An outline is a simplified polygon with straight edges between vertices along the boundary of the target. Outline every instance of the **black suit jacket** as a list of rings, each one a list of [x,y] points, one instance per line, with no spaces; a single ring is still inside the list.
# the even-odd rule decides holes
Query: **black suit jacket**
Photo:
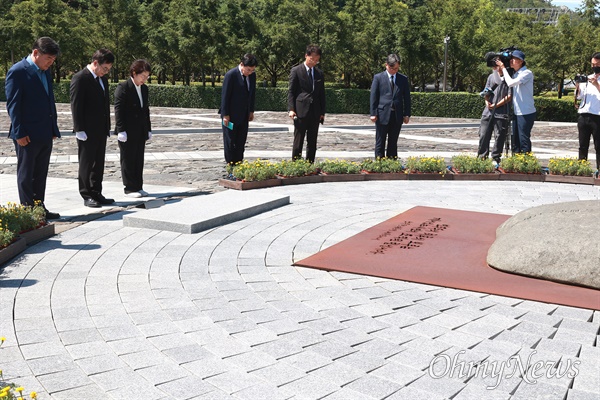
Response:
[[[370,96],[370,116],[378,116],[378,122],[383,125],[388,125],[393,107],[394,108],[397,121],[401,121],[406,116],[411,117],[411,107],[410,90],[408,80],[406,76],[399,73],[395,73],[395,85],[393,91],[387,71],[375,75],[372,84]]]
[[[134,84],[131,77],[117,86],[115,93],[115,134],[122,132],[127,132],[128,139],[136,139],[148,140],[148,134],[151,130],[150,113],[148,101],[148,88],[144,83],[141,87],[143,105],[140,104],[140,100]]]
[[[7,101],[6,106],[11,122],[11,126],[9,130],[9,138],[18,139],[29,136],[30,140],[47,139],[60,136],[57,124],[57,116],[52,81],[52,76],[49,70],[44,71],[48,85],[48,94],[45,90],[34,65],[30,65],[26,58],[12,66],[6,76],[5,86]]]
[[[234,125],[248,122],[249,114],[255,112],[256,76],[255,72],[247,77],[249,88],[244,86],[244,82],[238,65],[227,72],[224,77],[221,95],[221,104],[220,113],[221,117],[229,116]]]
[[[288,96],[288,111],[293,111],[297,114],[298,118],[303,118],[307,116],[311,106],[318,112],[318,115],[325,115],[325,98],[324,77],[323,72],[316,68],[313,68],[314,82],[314,89],[308,76],[305,64],[303,63],[293,67],[290,74]]]
[[[74,128],[74,132],[85,131],[89,139],[98,138],[102,136],[109,136],[110,132],[110,108],[108,90],[109,86],[107,76],[100,78],[104,85],[104,94],[101,87],[87,67],[73,75],[70,85],[70,96],[71,106]]]

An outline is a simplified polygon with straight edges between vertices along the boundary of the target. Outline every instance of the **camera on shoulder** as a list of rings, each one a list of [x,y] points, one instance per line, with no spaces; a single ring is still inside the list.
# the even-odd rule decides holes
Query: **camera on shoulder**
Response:
[[[488,67],[496,67],[496,61],[499,60],[504,64],[504,67],[508,69],[510,66],[510,60],[513,56],[512,54],[515,50],[519,50],[514,46],[501,49],[499,52],[490,52],[486,53],[484,57],[485,57],[486,63]]]
[[[588,82],[588,76],[584,74],[578,74],[574,77],[573,82],[578,83],[584,83]]]

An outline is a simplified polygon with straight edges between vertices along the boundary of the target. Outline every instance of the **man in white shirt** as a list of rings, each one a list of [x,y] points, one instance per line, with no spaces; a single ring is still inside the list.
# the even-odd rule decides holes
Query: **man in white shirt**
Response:
[[[593,137],[596,156],[596,168],[600,170],[600,84],[598,80],[600,79],[600,51],[592,54],[591,63],[593,74],[588,76],[588,81],[582,84],[576,82],[576,94],[577,98],[580,102],[578,110],[579,116],[578,120],[579,142],[579,160],[587,160],[590,138]]]
[[[496,61],[497,66],[501,67],[502,75],[509,88],[513,88],[513,94],[512,98],[514,114],[513,118],[512,149],[512,153],[524,153],[531,152],[531,131],[536,118],[536,110],[534,105],[533,90],[534,76],[531,70],[526,67],[525,58],[525,54],[519,50],[513,50],[510,62],[510,67],[516,71],[512,77],[510,75],[500,59]]]

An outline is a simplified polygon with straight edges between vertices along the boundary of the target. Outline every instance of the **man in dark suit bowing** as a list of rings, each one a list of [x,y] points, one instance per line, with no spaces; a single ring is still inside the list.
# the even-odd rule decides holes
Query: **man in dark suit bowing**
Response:
[[[13,139],[17,156],[17,184],[21,205],[33,206],[38,203],[44,204],[47,177],[51,153],[53,145],[53,139],[60,137],[57,121],[57,115],[50,68],[60,52],[59,45],[49,37],[40,37],[34,44],[30,55],[11,67],[6,76],[5,87],[7,101],[6,105],[11,122],[9,137]],[[56,219],[61,218],[59,214],[51,212],[46,209],[46,219]]]
[[[107,138],[110,134],[110,122],[109,87],[106,75],[109,73],[115,58],[112,52],[107,49],[99,49],[93,54],[91,63],[73,76],[70,83],[71,109],[78,146],[79,166],[78,177],[80,194],[84,200],[84,205],[95,208],[114,203],[113,199],[105,198],[102,194],[102,185],[105,161],[105,155]]]
[[[258,63],[254,55],[250,54],[245,54],[242,58],[238,66],[230,70],[225,74],[222,87],[220,114],[222,118],[222,122],[224,150],[225,161],[229,164],[234,164],[242,161],[244,156],[244,151],[248,133],[249,124],[254,118],[256,86],[256,77],[255,70]]]
[[[400,59],[398,55],[394,54],[390,54],[386,60],[386,70],[375,75],[372,84],[370,96],[370,120],[376,124],[376,133],[375,158],[397,158],[397,143],[400,131],[403,123],[408,123],[411,115],[411,104],[409,83],[406,76],[398,73],[400,65]],[[386,149],[386,138],[388,144]]]
[[[325,109],[325,99],[324,74],[315,66],[320,62],[321,50],[317,45],[310,45],[306,47],[305,62],[292,68],[289,81],[288,98],[288,116],[294,120],[294,138],[292,158],[297,159],[302,157],[302,151],[305,135],[307,142],[306,159],[312,163],[315,159],[319,123],[324,123]]]

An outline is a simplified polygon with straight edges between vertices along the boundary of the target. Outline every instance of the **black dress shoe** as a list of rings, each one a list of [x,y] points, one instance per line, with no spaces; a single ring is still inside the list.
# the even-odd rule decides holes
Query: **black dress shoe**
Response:
[[[60,219],[60,214],[58,213],[51,212],[47,210],[46,211],[45,217],[47,221],[48,220]]]
[[[108,198],[103,197],[105,196],[100,195],[94,199],[96,202],[102,205],[107,205],[112,204],[116,201],[114,199]]]
[[[97,200],[90,198],[88,198],[84,200],[84,205],[88,207],[94,208],[98,208],[102,206],[100,204]]]

